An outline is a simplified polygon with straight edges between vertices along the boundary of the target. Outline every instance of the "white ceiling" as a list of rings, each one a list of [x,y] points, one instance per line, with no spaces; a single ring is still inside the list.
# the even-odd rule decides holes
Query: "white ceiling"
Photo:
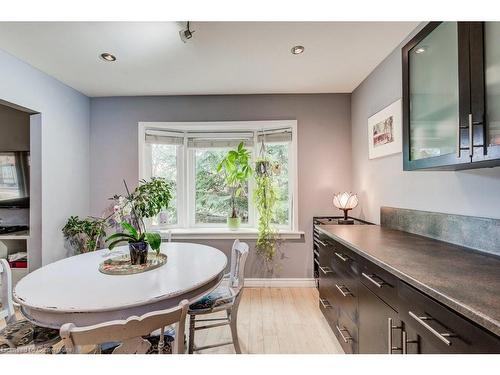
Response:
[[[182,43],[178,35],[181,25],[175,22],[26,22],[18,23],[0,22],[0,47],[19,58],[89,96],[228,94],[350,92],[417,26],[418,22],[192,22],[194,37],[187,44]],[[97,56],[104,51],[116,54],[117,61],[113,63],[104,62]],[[305,45],[305,52],[301,55],[291,55],[290,50],[293,45]]]

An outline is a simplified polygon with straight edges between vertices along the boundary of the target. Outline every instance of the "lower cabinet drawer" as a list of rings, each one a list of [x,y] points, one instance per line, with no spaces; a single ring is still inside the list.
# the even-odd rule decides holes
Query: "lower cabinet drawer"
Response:
[[[335,334],[337,338],[345,353],[350,354],[354,354],[358,353],[358,330],[357,326],[351,319],[341,312],[340,312],[336,323],[334,327],[332,327]]]
[[[398,311],[399,307],[397,287],[398,283],[398,279],[383,269],[372,263],[363,262],[361,267],[360,280],[364,285],[395,310]]]
[[[416,334],[416,338],[410,338],[411,344],[411,352],[420,353],[484,353],[500,353],[500,338],[496,337],[444,306],[430,298],[403,282],[399,280],[398,289],[402,307],[399,312],[400,319]]]
[[[339,308],[335,304],[331,295],[332,291],[333,279],[330,273],[325,274],[320,271],[319,286],[319,307],[333,331],[335,327],[336,322],[338,318]]]
[[[342,274],[335,270],[332,272],[330,294],[332,303],[336,306],[348,317],[356,323],[358,319],[358,289],[357,280]]]
[[[353,253],[342,245],[336,242],[332,242],[331,248],[333,268],[346,275],[352,277],[357,277],[359,274],[359,265],[356,261]]]

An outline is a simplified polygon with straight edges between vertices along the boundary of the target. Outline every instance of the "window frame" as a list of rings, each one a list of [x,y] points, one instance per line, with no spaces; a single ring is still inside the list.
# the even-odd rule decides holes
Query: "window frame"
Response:
[[[194,150],[188,149],[187,144],[187,133],[199,131],[227,132],[236,131],[250,131],[255,134],[253,147],[251,151],[254,158],[258,155],[258,131],[271,131],[286,128],[290,128],[292,132],[292,139],[289,145],[288,153],[289,193],[289,225],[275,225],[279,230],[290,231],[298,231],[298,184],[297,161],[298,157],[297,136],[297,120],[274,120],[270,121],[225,121],[203,122],[138,122],[138,133],[139,179],[146,179],[150,178],[152,171],[150,146],[145,141],[146,131],[154,130],[163,131],[171,130],[184,133],[184,143],[177,156],[177,171],[178,175],[177,188],[177,225],[162,225],[152,226],[151,221],[147,222],[148,226],[158,230],[181,229],[210,229],[219,230],[226,227],[226,224],[195,224],[194,220],[194,176],[188,176],[194,172]],[[258,217],[253,201],[254,180],[249,179],[249,217],[248,224],[241,224],[243,229],[256,229]],[[187,188],[193,189],[193,192],[188,192]],[[280,142],[269,142],[271,144]]]

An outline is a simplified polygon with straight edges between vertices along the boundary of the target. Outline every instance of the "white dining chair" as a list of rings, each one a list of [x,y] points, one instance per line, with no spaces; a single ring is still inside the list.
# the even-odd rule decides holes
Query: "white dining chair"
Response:
[[[6,353],[10,354],[19,353],[51,353],[52,346],[59,341],[59,331],[54,329],[46,328],[37,326],[26,319],[18,319],[16,316],[12,296],[12,274],[9,264],[6,259],[0,259],[0,277],[2,293],[0,315],[0,319],[4,319],[6,325],[0,332],[0,353]]]
[[[185,321],[189,303],[184,299],[177,307],[171,309],[148,313],[141,316],[142,317],[133,316],[125,320],[118,320],[85,327],[78,327],[71,323],[64,324],[60,330],[60,335],[67,352],[70,353],[79,353],[83,345],[98,345],[117,341],[121,343],[112,351],[112,354],[146,354],[151,347],[151,342],[143,337],[146,336],[159,329],[160,333],[158,347],[158,354],[163,353],[164,343],[164,327],[175,323],[175,337],[172,350],[172,354],[184,354],[185,351],[184,344]]]
[[[222,284],[206,296],[189,306],[189,347],[188,352],[191,354],[197,351],[227,345],[233,344],[237,354],[241,354],[241,349],[239,343],[237,329],[237,319],[238,309],[241,298],[244,285],[244,273],[246,260],[249,252],[249,247],[247,243],[242,242],[235,240],[232,247],[231,256],[231,265],[230,272],[224,276],[229,285]],[[194,341],[196,331],[223,326],[229,324],[231,331],[232,341],[197,347]],[[226,311],[226,317],[220,318],[195,319],[197,315],[204,315],[213,313],[220,311]],[[217,320],[221,323],[210,323],[205,325],[197,326],[196,323],[216,322]]]

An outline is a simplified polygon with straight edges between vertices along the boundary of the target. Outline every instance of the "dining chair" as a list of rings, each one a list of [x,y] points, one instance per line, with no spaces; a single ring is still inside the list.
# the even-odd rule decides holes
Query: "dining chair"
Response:
[[[230,272],[223,277],[229,282],[225,286],[224,282],[213,291],[198,301],[190,305],[188,310],[189,318],[189,346],[188,350],[189,354],[202,350],[220,346],[233,344],[237,354],[241,354],[241,349],[239,343],[237,329],[237,315],[244,285],[244,275],[245,265],[249,250],[248,244],[235,239],[232,247],[231,256],[231,265]],[[194,342],[196,331],[223,326],[229,324],[231,331],[232,341],[197,347]],[[220,311],[226,311],[226,317],[220,318],[195,319],[197,315],[205,315]],[[218,321],[221,323],[210,323],[205,325],[197,326],[196,323],[214,322]]]
[[[176,328],[176,332],[172,350],[172,354],[185,354],[184,341],[185,321],[189,304],[187,300],[183,300],[178,306],[171,309],[147,313],[139,317],[133,316],[125,320],[118,320],[85,327],[78,327],[71,323],[67,323],[62,326],[60,330],[60,334],[67,353],[79,353],[82,346],[87,345],[99,345],[105,343],[117,341],[121,343],[112,351],[112,354],[146,354],[152,345],[150,341],[144,338],[156,330],[160,329],[158,348],[158,354],[163,353],[164,344],[164,330],[165,326],[175,323]]]
[[[0,319],[4,319],[6,326],[0,330],[0,353],[4,354],[27,353],[52,353],[52,346],[60,340],[58,330],[47,328],[37,326],[26,319],[18,319],[15,313],[14,304],[12,298],[12,274],[9,264],[6,259],[0,259],[0,276],[2,295],[1,301],[2,305],[0,312]]]

